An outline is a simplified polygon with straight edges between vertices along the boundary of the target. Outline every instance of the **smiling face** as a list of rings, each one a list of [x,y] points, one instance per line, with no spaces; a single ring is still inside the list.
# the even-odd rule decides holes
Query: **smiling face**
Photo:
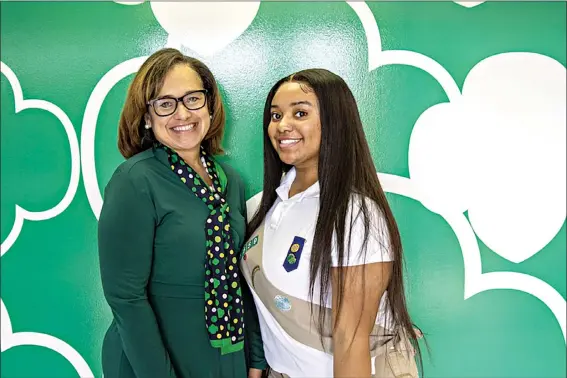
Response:
[[[300,169],[317,167],[321,141],[321,128],[319,108],[317,96],[309,87],[302,83],[288,82],[281,85],[274,96],[271,105],[271,120],[267,130],[272,144],[282,162]]]
[[[154,100],[159,101],[153,106],[149,106],[146,122],[150,124],[157,140],[182,155],[198,153],[202,142],[210,129],[209,103],[196,110],[190,110],[179,101],[177,108],[173,114],[166,116],[158,116],[154,106],[171,107],[171,103],[160,101],[163,97],[179,98],[191,92],[204,89],[202,81],[198,74],[188,64],[178,64],[171,68],[165,77],[162,88]],[[193,102],[199,101],[200,92],[193,96],[185,97],[185,102],[190,108]],[[164,109],[159,112],[163,114],[168,109]]]

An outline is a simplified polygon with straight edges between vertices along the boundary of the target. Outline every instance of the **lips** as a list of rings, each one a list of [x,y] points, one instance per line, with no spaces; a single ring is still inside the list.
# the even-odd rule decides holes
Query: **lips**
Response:
[[[171,128],[172,131],[179,132],[179,133],[192,131],[197,125],[197,123],[191,123],[189,124],[176,126]]]
[[[278,142],[279,147],[282,149],[290,148],[298,144],[302,139],[303,138],[286,138],[284,139],[279,139]]]

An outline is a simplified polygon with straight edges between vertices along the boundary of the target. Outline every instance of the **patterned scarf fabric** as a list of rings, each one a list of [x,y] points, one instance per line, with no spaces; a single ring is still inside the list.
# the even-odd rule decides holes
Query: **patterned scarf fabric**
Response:
[[[206,238],[205,281],[204,285],[205,305],[205,321],[211,344],[214,348],[220,348],[223,355],[243,349],[244,331],[244,314],[239,277],[238,259],[240,254],[235,250],[230,230],[230,208],[223,196],[215,164],[201,146],[201,161],[213,184],[210,188],[189,165],[173,150],[163,145],[156,146],[164,149],[167,153],[171,169],[179,176],[181,180],[208,208],[210,213],[204,225],[204,230]]]

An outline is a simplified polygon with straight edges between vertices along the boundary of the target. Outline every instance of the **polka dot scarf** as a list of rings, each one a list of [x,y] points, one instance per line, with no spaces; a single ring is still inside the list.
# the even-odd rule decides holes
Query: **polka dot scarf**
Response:
[[[238,254],[235,250],[230,230],[230,208],[223,196],[215,164],[201,147],[201,161],[213,183],[210,188],[179,155],[166,146],[159,145],[166,150],[171,168],[180,178],[183,183],[208,207],[210,213],[205,223],[204,228],[206,239],[205,277],[204,289],[205,303],[205,321],[210,341],[213,347],[220,348],[222,354],[226,354],[240,350],[243,346],[244,334],[243,308],[238,270]]]

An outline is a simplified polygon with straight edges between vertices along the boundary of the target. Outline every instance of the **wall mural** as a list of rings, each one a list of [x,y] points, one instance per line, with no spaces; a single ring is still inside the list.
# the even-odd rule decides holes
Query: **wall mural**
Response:
[[[275,2],[117,2],[2,2],[1,7],[1,134],[2,267],[1,322],[2,377],[101,377],[100,346],[111,316],[101,292],[96,243],[96,223],[102,204],[101,192],[121,159],[116,147],[117,122],[128,83],[149,53],[169,45],[206,61],[217,78],[227,106],[226,158],[242,175],[247,185],[249,213],[257,206],[262,177],[261,115],[266,93],[277,79],[305,67],[327,68],[344,77],[355,93],[379,175],[397,218],[405,247],[410,312],[427,336],[432,353],[425,358],[426,377],[559,377],[565,375],[566,317],[566,66],[566,4],[562,2]]]

